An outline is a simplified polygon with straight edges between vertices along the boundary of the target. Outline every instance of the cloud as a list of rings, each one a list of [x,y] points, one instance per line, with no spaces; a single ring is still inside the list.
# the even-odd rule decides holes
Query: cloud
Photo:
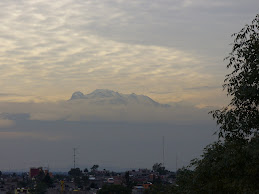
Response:
[[[125,157],[124,166],[129,166],[130,158],[142,159],[151,163],[158,160],[160,151],[154,159],[155,150],[159,147],[156,143],[159,136],[163,134],[170,139],[170,151],[176,153],[178,148],[186,153],[186,158],[191,159],[193,153],[201,150],[212,139],[207,111],[222,106],[227,101],[220,87],[226,73],[225,65],[222,60],[230,50],[228,44],[232,42],[230,35],[240,30],[245,24],[250,22],[258,11],[258,1],[224,0],[215,1],[195,0],[161,0],[157,1],[143,0],[104,0],[100,1],[88,0],[48,0],[26,1],[9,0],[0,2],[0,75],[0,109],[2,113],[0,121],[1,133],[0,148],[13,147],[7,154],[19,151],[24,158],[23,152],[29,148],[33,151],[38,145],[37,153],[40,161],[49,157],[49,152],[56,148],[53,157],[57,157],[57,152],[64,151],[63,156],[68,156],[67,151],[80,140],[87,150],[85,161],[97,162],[102,160],[101,154],[112,160],[119,156],[118,161]],[[167,109],[142,106],[123,106],[98,105],[87,102],[67,102],[72,93],[78,90],[87,93],[98,88],[105,88],[126,93],[134,93],[147,95],[162,103],[170,103],[171,108]],[[55,140],[50,146],[49,141],[44,145],[44,140],[52,137],[58,141],[63,135],[68,137],[61,147],[56,147]],[[47,146],[45,155],[38,150],[43,148]],[[170,164],[174,163],[175,159],[170,153]],[[135,155],[137,149],[143,149],[139,156]],[[101,146],[97,148],[93,146],[97,141]],[[9,138],[16,138],[15,142],[10,142]],[[114,151],[114,156],[110,152],[111,146]],[[15,161],[15,158],[9,157],[9,161]],[[69,161],[69,158],[62,158],[62,161]],[[32,157],[30,151],[26,158]],[[146,150],[153,150],[148,154]],[[35,142],[31,143],[32,138]]]
[[[52,141],[56,141],[62,139],[60,136],[50,136],[42,134],[36,133],[26,132],[22,131],[24,132],[4,132],[0,131],[0,139],[31,139]]]
[[[18,94],[8,93],[0,93],[0,97],[4,96],[2,97],[9,96],[22,96]]]
[[[215,89],[216,88],[217,89],[222,87],[216,86],[199,86],[199,87],[185,88],[185,90],[198,90],[198,91],[202,90],[206,90]]]
[[[15,125],[15,121],[7,119],[1,119],[0,117],[0,128],[10,128],[14,126]]]
[[[56,160],[60,161],[57,166],[66,163],[69,167],[69,154],[67,154],[72,147],[81,145],[80,162],[85,165],[89,163],[97,163],[101,165],[113,165],[117,168],[124,167],[143,167],[148,166],[152,167],[153,163],[159,161],[160,155],[160,137],[165,136],[168,154],[166,158],[168,164],[168,168],[172,169],[174,165],[171,165],[175,159],[173,153],[182,153],[181,158],[184,162],[179,160],[179,165],[188,164],[189,160],[198,156],[203,147],[214,139],[212,136],[213,133],[208,113],[209,108],[196,108],[191,102],[184,102],[172,103],[170,107],[152,106],[146,106],[142,104],[110,104],[102,103],[94,99],[89,100],[81,99],[82,100],[60,101],[55,103],[47,102],[36,103],[34,102],[0,102],[1,116],[2,120],[14,120],[16,124],[9,128],[1,128],[0,133],[0,148],[8,147],[8,152],[4,152],[6,155],[6,160],[14,161],[11,153],[21,154],[20,159],[28,162],[36,157],[40,161]],[[24,165],[20,162],[16,163],[17,168]],[[152,152],[144,152],[144,150],[152,150]],[[133,161],[129,160],[131,158],[137,158]],[[54,165],[51,161],[49,165]],[[2,167],[4,162],[1,162]]]
[[[208,110],[206,109],[195,108],[195,105],[188,103],[172,103],[170,107],[146,105],[144,104],[135,104],[131,103],[125,104],[115,104],[103,99],[82,99],[78,100],[66,101],[62,101],[54,103],[26,103],[18,102],[0,103],[0,107],[3,112],[2,117],[6,119],[19,120],[28,120],[51,121],[67,121],[78,122],[82,121],[93,122],[111,122],[156,123],[185,123],[197,122],[204,119],[204,114],[207,114]]]
[[[0,68],[1,72],[0,83],[3,93],[17,93],[27,96],[19,99],[12,97],[9,101],[28,101],[33,100],[38,102],[49,100],[56,101],[65,98],[71,93],[87,86],[87,90],[93,90],[97,88],[109,88],[126,92],[136,92],[145,94],[166,102],[187,100],[182,88],[199,87],[201,82],[205,85],[215,85],[215,80],[221,85],[218,80],[222,80],[222,68],[216,68],[221,62],[202,52],[195,52],[200,50],[205,51],[216,48],[221,37],[213,33],[220,27],[218,22],[226,21],[222,17],[226,17],[227,11],[206,21],[204,15],[197,14],[196,9],[200,9],[207,14],[214,9],[230,8],[232,1],[223,4],[223,1],[206,3],[202,1],[172,1],[166,0],[162,1],[128,1],[106,0],[100,2],[79,0],[75,1],[70,0],[60,1],[38,0],[40,1],[4,1],[0,2],[1,11],[0,16],[1,27],[0,36]],[[241,7],[245,4],[240,1],[234,4],[235,7]],[[163,93],[163,91],[174,91],[174,95]],[[253,6],[245,6],[246,9],[253,9]],[[149,92],[156,90],[157,94]],[[223,46],[220,42],[220,51]]]
[[[211,124],[208,113],[208,108],[195,108],[193,104],[182,102],[172,104],[171,108],[151,107],[142,106],[102,105],[95,105],[91,102],[76,100],[76,101],[52,103],[26,103],[16,102],[0,103],[0,110],[9,113],[1,115],[4,118],[14,119],[17,124],[9,128],[0,128],[0,151],[4,154],[3,158],[0,162],[2,167],[8,169],[8,162],[5,165],[5,161],[12,161],[16,168],[24,168],[24,162],[28,163],[37,158],[37,162],[33,166],[40,166],[42,162],[49,164],[52,169],[58,168],[64,164],[71,168],[72,148],[80,145],[78,157],[79,165],[85,166],[98,163],[98,165],[119,168],[151,168],[154,163],[160,161],[161,157],[161,151],[162,135],[166,138],[165,146],[166,164],[168,169],[174,170],[175,153],[177,153],[179,158],[178,166],[187,165],[190,160],[200,155],[204,146],[217,139],[211,135],[215,132],[215,126]],[[20,158],[18,163],[13,157],[14,154]]]

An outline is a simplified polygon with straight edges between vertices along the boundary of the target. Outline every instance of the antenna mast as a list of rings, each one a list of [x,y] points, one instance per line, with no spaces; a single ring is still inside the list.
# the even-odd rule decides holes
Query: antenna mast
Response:
[[[73,160],[74,164],[74,168],[75,170],[76,162],[76,148],[73,148],[74,154],[73,153],[74,162]]]
[[[163,167],[165,167],[164,156],[164,135],[163,138]]]
[[[177,166],[178,160],[177,152],[176,155],[176,173],[178,168]]]

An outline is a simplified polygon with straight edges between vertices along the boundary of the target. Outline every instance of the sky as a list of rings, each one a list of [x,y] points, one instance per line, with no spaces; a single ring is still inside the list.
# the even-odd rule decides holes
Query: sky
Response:
[[[165,167],[171,170],[188,164],[190,160],[201,155],[203,148],[218,138],[213,134],[218,128],[208,112],[226,105],[230,100],[222,89],[224,77],[230,70],[226,69],[227,61],[222,61],[231,50],[232,34],[239,31],[245,24],[249,24],[258,12],[259,4],[257,0],[220,0],[216,1],[208,0],[129,0],[55,0],[1,0],[0,5],[0,154],[0,171],[27,170],[32,166],[48,166],[54,170],[67,170],[73,166],[73,148],[77,148],[77,166],[84,168],[97,164],[102,168],[117,170],[131,168],[151,168],[154,163],[162,161],[162,137],[165,136]],[[105,104],[101,106],[84,101],[68,102],[71,96],[76,90],[88,94],[97,89],[107,89],[124,94],[145,95],[162,104],[169,104],[171,108],[165,109],[160,107]]]

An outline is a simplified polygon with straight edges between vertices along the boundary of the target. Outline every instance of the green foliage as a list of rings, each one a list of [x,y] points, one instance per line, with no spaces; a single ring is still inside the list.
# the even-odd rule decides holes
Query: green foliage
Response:
[[[17,183],[17,187],[20,188],[24,188],[29,186],[30,182],[28,181],[20,181]]]
[[[220,129],[219,136],[227,138],[248,138],[255,133],[259,131],[259,60],[259,14],[257,14],[251,25],[247,25],[238,33],[232,34],[235,38],[232,51],[226,59],[229,60],[228,68],[233,67],[234,69],[231,74],[226,75],[225,84],[223,85],[223,89],[227,89],[228,95],[232,97],[230,104],[220,110],[212,111],[213,117],[217,120],[217,124],[220,125]]]
[[[104,185],[101,190],[98,191],[98,194],[131,194],[131,189],[128,188],[121,185]]]
[[[53,186],[53,181],[48,172],[46,175],[42,170],[41,170],[38,176],[35,177],[35,180],[24,180],[20,182],[18,182],[18,185],[20,185],[20,187],[30,187],[30,193],[38,194],[42,194],[46,193],[48,188]]]
[[[81,177],[83,174],[81,170],[79,169],[81,168],[71,168],[69,172],[68,171],[69,176],[72,176],[73,178],[77,177]]]
[[[159,184],[155,184],[157,185],[152,185],[150,188],[145,190],[144,193],[145,194],[173,194],[177,191],[175,191],[175,187],[172,185],[167,185]]]
[[[89,177],[86,175],[85,175],[82,177],[82,181],[83,185],[87,186],[87,185],[89,181]]]
[[[63,180],[67,178],[67,175],[61,174],[55,174],[54,176],[54,180],[58,182],[61,180]]]
[[[125,179],[125,183],[127,187],[130,187],[130,179],[129,172],[128,170],[125,174],[124,179]]]
[[[53,185],[53,181],[50,176],[48,172],[43,179],[42,182],[46,184],[48,187],[52,187]]]
[[[94,188],[97,189],[98,187],[99,186],[95,183],[93,181],[90,185],[90,188]]]
[[[177,176],[177,183],[179,186],[178,190],[185,191],[191,191],[194,193],[222,193],[223,191],[226,193],[254,193],[259,192],[258,177],[259,179],[259,137],[257,136],[251,139],[251,141],[244,140],[238,139],[235,141],[224,141],[226,142],[219,141],[206,147],[202,156],[202,159],[198,160],[198,159],[192,161],[191,166],[195,167],[195,171],[191,171],[187,169],[182,170]]]
[[[36,187],[34,189],[30,190],[30,193],[35,194],[45,194],[47,191],[48,186],[44,183],[42,182],[38,182],[40,183],[37,183]]]
[[[44,170],[40,170],[38,175],[35,177],[37,182],[40,182],[44,179],[45,175],[46,174],[42,171]]]
[[[160,175],[164,175],[168,173],[168,172],[162,164],[163,163],[155,163],[152,168],[154,172],[158,172]]]
[[[75,178],[74,176],[74,182],[77,187],[80,188],[82,187],[82,184],[81,177],[76,176]]]
[[[99,165],[96,165],[96,164],[92,166],[91,169],[92,172],[97,171],[99,167]]]
[[[193,177],[194,172],[191,170],[187,168],[181,168],[183,169],[179,169],[177,172],[176,186],[175,187],[176,193],[196,193],[194,192],[195,190],[193,184]]]
[[[130,176],[130,172],[128,171],[126,171],[124,176],[124,180],[123,183],[127,188],[132,189],[136,184],[137,186],[137,182],[133,180]]]
[[[228,74],[224,82],[223,88],[227,89],[228,95],[232,97],[230,104],[226,107],[220,110],[216,110],[211,112],[213,116],[220,128],[218,141],[206,147],[203,154],[200,159],[194,159],[188,167],[195,170],[181,169],[177,174],[176,189],[176,193],[245,193],[249,194],[255,193],[259,193],[259,186],[258,182],[259,178],[259,13],[250,25],[246,25],[240,32],[233,35],[235,38],[232,51],[226,59],[229,60],[228,68],[233,67],[232,73]]]
[[[81,187],[84,185],[86,186],[88,184],[89,180],[89,179],[88,175],[86,175],[79,169],[81,168],[70,168],[72,169],[68,172],[69,176],[71,176],[74,180],[75,185],[80,188]],[[86,170],[87,169],[83,170],[86,171]]]

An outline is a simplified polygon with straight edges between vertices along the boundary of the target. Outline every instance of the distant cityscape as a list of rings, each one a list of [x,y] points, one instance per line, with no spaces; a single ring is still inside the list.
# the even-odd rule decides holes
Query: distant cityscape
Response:
[[[32,167],[26,172],[0,172],[0,194],[39,193],[37,194],[44,193],[54,194],[63,193],[83,193],[87,194],[102,193],[109,193],[109,191],[118,191],[118,193],[125,193],[142,194],[147,193],[153,185],[175,185],[176,176],[176,172],[173,172],[166,170],[162,163],[157,163],[153,165],[152,169],[143,169],[131,170],[123,172],[116,172],[104,169],[102,169],[96,164],[89,169],[86,168],[82,169],[76,167],[71,169],[67,172],[53,172],[49,169],[45,167]]]
[[[0,0],[0,182],[0,194],[259,194],[259,4],[259,0],[223,0],[219,1],[191,0],[56,0]]]

